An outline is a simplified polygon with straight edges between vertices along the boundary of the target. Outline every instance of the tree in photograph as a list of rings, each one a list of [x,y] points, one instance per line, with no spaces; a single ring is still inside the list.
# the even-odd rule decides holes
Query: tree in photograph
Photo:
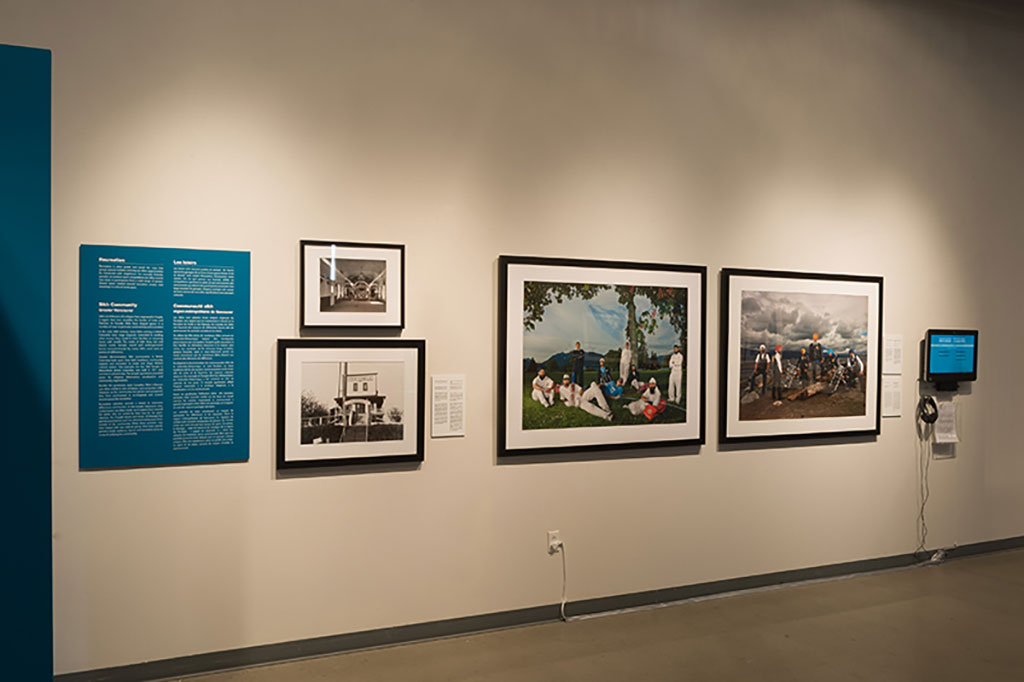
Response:
[[[660,321],[665,318],[679,334],[681,352],[686,353],[686,289],[679,288],[629,285],[615,285],[614,289],[618,296],[618,302],[626,308],[626,337],[638,358],[646,358],[646,338],[657,330]],[[526,331],[533,331],[542,320],[549,305],[573,299],[591,300],[604,290],[611,289],[613,285],[536,282],[524,282],[524,303],[523,324]],[[647,298],[652,307],[638,314],[637,298]]]
[[[301,408],[301,414],[302,418],[308,418],[312,417],[325,416],[329,414],[328,410],[310,391],[303,391],[300,396]]]
[[[393,407],[388,410],[387,415],[390,422],[397,424],[402,422],[403,416],[403,410],[397,407]]]
[[[610,285],[593,284],[553,283],[528,281],[524,283],[524,306],[523,323],[526,331],[533,331],[538,323],[542,321],[546,308],[553,303],[559,303],[576,298],[589,301],[602,291],[608,289]]]
[[[645,295],[658,312],[658,319],[666,318],[678,334],[680,351],[685,359],[687,352],[687,315],[686,311],[687,295],[687,290],[683,288],[655,287],[648,287]],[[654,331],[657,325],[657,321],[655,319],[650,331]]]
[[[647,350],[646,339],[656,331],[660,322],[666,318],[679,335],[681,352],[686,355],[686,310],[687,290],[682,288],[617,285],[616,290],[619,296],[619,303],[627,308],[627,322],[626,335],[638,358],[645,358]],[[648,299],[652,308],[637,314],[637,297]]]
[[[627,312],[627,317],[626,338],[630,343],[631,348],[633,349],[634,357],[638,359],[637,364],[640,367],[639,359],[644,358],[644,353],[643,336],[638,327],[636,316],[636,308],[635,295],[637,287],[620,285],[615,287],[619,297],[619,303],[626,306]]]

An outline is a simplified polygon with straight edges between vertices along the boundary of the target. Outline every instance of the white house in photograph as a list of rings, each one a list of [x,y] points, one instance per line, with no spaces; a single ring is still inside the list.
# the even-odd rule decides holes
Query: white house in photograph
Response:
[[[332,423],[348,426],[360,425],[384,422],[384,411],[383,407],[386,397],[378,394],[378,377],[377,373],[346,374],[342,380],[343,392],[335,398],[336,405],[329,408]]]

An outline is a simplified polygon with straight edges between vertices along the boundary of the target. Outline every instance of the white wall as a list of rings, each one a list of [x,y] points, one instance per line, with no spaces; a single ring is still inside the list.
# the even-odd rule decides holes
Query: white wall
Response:
[[[571,600],[908,552],[915,548],[918,493],[914,424],[916,341],[930,325],[981,327],[982,375],[963,405],[960,456],[931,466],[930,545],[966,543],[1024,534],[1024,453],[1018,443],[1022,272],[1022,19],[1019,11],[941,3],[815,2],[276,2],[1,2],[0,41],[53,49],[54,481],[55,656],[57,673],[556,602],[560,591],[560,562],[545,553],[545,530],[560,528],[568,549]],[[710,267],[708,347],[717,348],[717,270],[725,265],[884,275],[885,328],[908,341],[903,419],[885,420],[878,442],[717,448],[718,353],[708,356],[708,444],[696,455],[509,465],[495,463],[496,256],[503,253],[695,263]],[[77,249],[81,242],[251,250],[253,267],[251,460],[245,464],[96,472],[77,469]],[[428,338],[428,373],[466,372],[472,397],[466,439],[429,441],[421,470],[274,480],[274,339],[298,335],[298,239],[388,240],[407,244],[407,338]]]

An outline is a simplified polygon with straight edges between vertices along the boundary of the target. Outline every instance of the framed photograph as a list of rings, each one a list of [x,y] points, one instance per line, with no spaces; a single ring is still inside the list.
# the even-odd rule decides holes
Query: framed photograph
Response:
[[[736,269],[723,269],[721,283],[720,440],[727,443],[832,436],[870,435],[880,433],[880,387],[882,348],[882,304],[883,282],[882,277]]]
[[[424,403],[425,341],[398,339],[296,339],[278,340],[277,429],[277,468],[283,469],[423,461],[424,441]]]
[[[300,245],[300,304],[302,328],[351,328],[371,330],[402,329],[404,324],[404,245],[301,240]]]
[[[705,361],[705,266],[501,256],[499,262],[498,456],[586,452],[700,444],[704,443]]]

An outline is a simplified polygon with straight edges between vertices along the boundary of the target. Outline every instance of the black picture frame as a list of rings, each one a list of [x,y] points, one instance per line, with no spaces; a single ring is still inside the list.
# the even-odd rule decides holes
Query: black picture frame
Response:
[[[305,331],[315,330],[336,331],[358,330],[372,332],[401,331],[405,325],[405,245],[398,244],[311,240],[300,240],[299,284],[300,292],[300,330]],[[353,281],[347,281],[338,262],[359,263],[381,269],[368,274],[362,273]],[[325,263],[331,277],[325,279],[323,270]],[[384,282],[377,282],[373,275],[384,278]]]
[[[706,362],[706,266],[502,255],[498,257],[499,276],[498,299],[497,454],[499,459],[516,456],[602,452],[701,445],[705,442]],[[538,291],[552,283],[593,287],[599,290],[592,299],[609,298],[601,312],[606,324],[625,321],[620,348],[615,348],[607,335],[593,333],[595,348],[620,363],[628,334],[629,315],[637,316],[636,304],[631,314],[628,304],[612,301],[617,296],[638,297],[650,311],[657,306],[641,292],[664,288],[662,304],[676,313],[676,326],[666,326],[679,342],[686,380],[677,380],[676,403],[669,402],[645,422],[639,415],[623,411],[643,390],[629,387],[618,404],[605,399],[611,419],[606,425],[591,411],[592,418],[571,411],[566,401],[548,408],[572,426],[537,427],[531,421],[536,413],[530,397],[533,386],[526,383],[529,369],[527,347],[532,343],[523,305],[529,293]],[[639,371],[642,387],[654,377],[660,391],[666,389],[662,378],[672,379],[672,370],[652,364]],[[593,354],[583,353],[583,383],[591,384],[587,363],[593,364]],[[563,338],[565,351],[570,349],[581,338]],[[665,331],[650,340],[664,346]],[[547,358],[548,363],[558,367],[557,354]],[[620,287],[633,287],[637,292],[626,295]],[[561,306],[574,297],[563,297],[556,305]],[[575,314],[560,306],[560,314]],[[675,344],[669,343],[669,360]],[[681,322],[677,314],[681,306],[683,313]],[[621,366],[614,367],[621,377]],[[686,416],[678,422],[680,411]],[[543,322],[543,313],[535,329]]]
[[[279,470],[340,467],[405,462],[422,462],[424,457],[425,400],[425,364],[426,342],[421,339],[278,339],[277,346],[276,462]],[[397,386],[402,400],[391,400],[391,408],[401,402],[399,420],[395,422],[387,406],[388,391]],[[303,414],[308,398],[327,410],[328,414]],[[349,380],[358,377],[367,379],[352,395],[346,395]],[[336,395],[330,395],[335,370],[338,374]],[[415,415],[415,424],[410,424],[409,415]],[[397,431],[402,438],[392,438]],[[345,434],[352,432],[351,441]]]
[[[721,270],[720,290],[719,439],[721,443],[750,443],[808,439],[877,436],[881,429],[881,389],[883,334],[883,278],[879,276],[732,268]],[[747,372],[760,351],[760,344],[764,342],[771,363],[775,361],[771,338],[783,347],[780,354],[783,368],[780,389],[782,399],[765,404],[768,383],[775,384],[766,371]],[[818,332],[823,359],[816,374],[812,366],[801,369],[800,350],[810,346],[799,342],[805,333],[810,339]],[[863,390],[863,414],[853,372],[846,373],[831,368],[829,349],[837,367],[844,367],[852,349],[864,368],[859,380]],[[849,342],[839,348],[838,340]],[[760,386],[761,397],[753,395]]]

